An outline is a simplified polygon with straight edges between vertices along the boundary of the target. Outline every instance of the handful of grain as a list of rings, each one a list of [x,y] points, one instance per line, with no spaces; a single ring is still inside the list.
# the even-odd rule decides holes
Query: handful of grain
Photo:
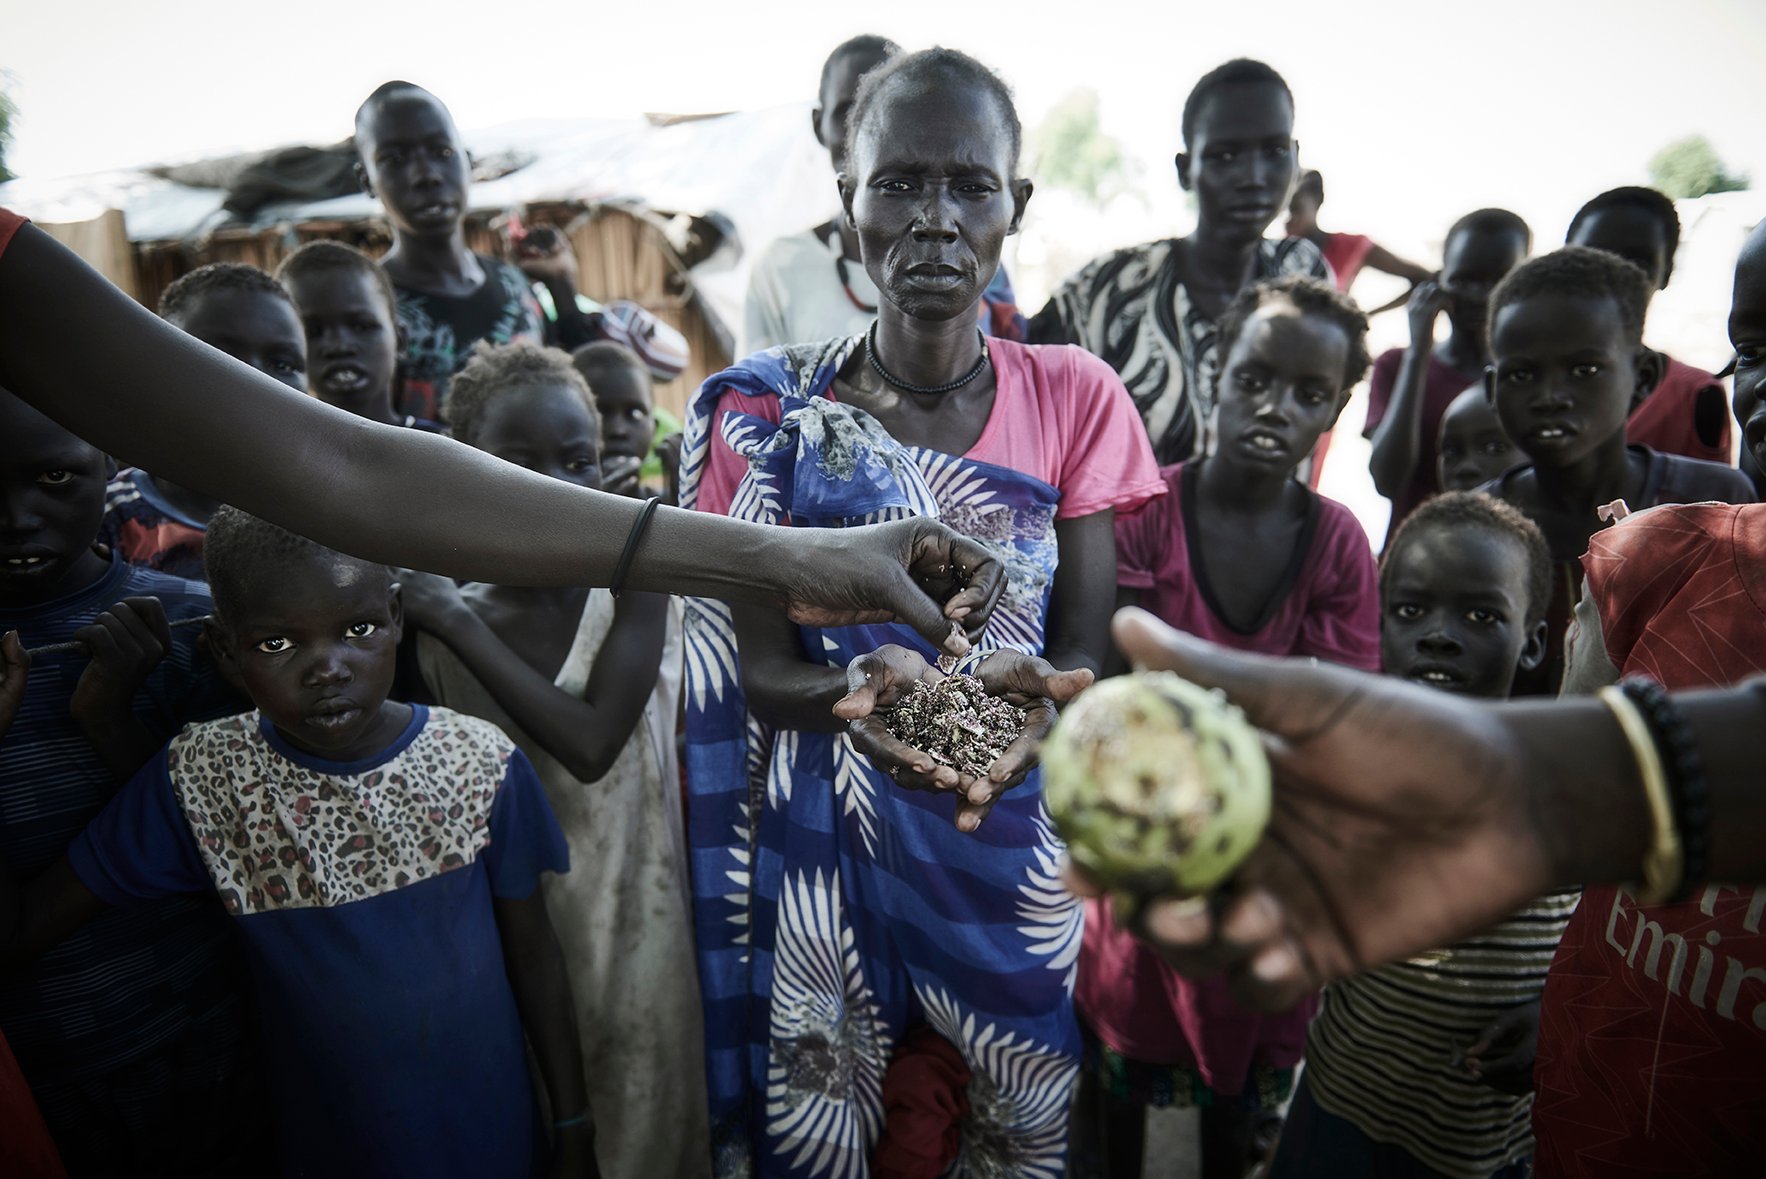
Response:
[[[936,763],[953,767],[960,773],[981,779],[1017,737],[1023,725],[1023,711],[1003,699],[987,694],[980,679],[966,674],[949,674],[931,684],[916,679],[883,718],[895,737],[930,756]]]

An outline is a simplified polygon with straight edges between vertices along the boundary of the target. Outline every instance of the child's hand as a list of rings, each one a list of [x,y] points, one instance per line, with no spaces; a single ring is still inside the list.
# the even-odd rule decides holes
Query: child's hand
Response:
[[[643,490],[640,484],[640,470],[644,460],[630,455],[608,456],[603,463],[601,488],[604,492],[635,498],[643,497]]]
[[[29,671],[30,659],[16,630],[12,630],[0,637],[0,737],[4,736],[22,703]]]
[[[577,260],[569,242],[559,230],[550,226],[540,226],[530,230],[514,247],[514,262],[531,281],[550,284],[563,282],[575,289],[578,278]]]
[[[397,583],[405,618],[420,629],[442,634],[459,614],[470,609],[453,579],[431,573],[405,569],[396,571]]]
[[[1532,1092],[1532,1073],[1539,1032],[1540,1004],[1535,1001],[1502,1013],[1487,1026],[1476,1041],[1465,1050],[1461,1067],[1469,1076],[1500,1092],[1517,1096]]]
[[[115,604],[72,636],[90,652],[90,660],[70,696],[70,714],[90,733],[93,728],[107,726],[113,719],[128,712],[133,697],[151,672],[172,648],[170,629],[164,610],[156,597],[131,597]]]
[[[1408,314],[1412,341],[1432,340],[1437,317],[1449,307],[1452,301],[1450,294],[1441,285],[1438,279],[1425,279],[1414,286],[1408,302]]]

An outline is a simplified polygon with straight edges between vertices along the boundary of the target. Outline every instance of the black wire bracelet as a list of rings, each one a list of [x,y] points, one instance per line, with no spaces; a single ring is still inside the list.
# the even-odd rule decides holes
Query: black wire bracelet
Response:
[[[609,585],[610,592],[615,599],[619,597],[643,536],[660,502],[660,497],[651,497],[646,501],[629,533]]]
[[[1653,680],[1634,676],[1623,681],[1619,687],[1639,710],[1654,740],[1665,767],[1671,802],[1683,852],[1682,877],[1670,899],[1684,900],[1689,889],[1704,882],[1709,868],[1712,820],[1708,780],[1689,725],[1665,689]]]

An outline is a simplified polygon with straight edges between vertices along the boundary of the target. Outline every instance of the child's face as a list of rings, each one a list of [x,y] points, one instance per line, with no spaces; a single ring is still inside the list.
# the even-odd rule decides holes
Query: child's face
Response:
[[[626,456],[642,460],[649,455],[655,431],[654,411],[649,375],[625,364],[599,372],[591,386],[601,420],[602,454],[608,457]]]
[[[1766,230],[1755,230],[1738,260],[1728,332],[1737,356],[1733,380],[1735,412],[1743,434],[1743,441],[1759,470],[1766,471]]]
[[[218,290],[201,297],[170,322],[188,334],[302,393],[307,392],[306,367],[307,362],[306,341],[298,316],[289,300],[264,291]]]
[[[1672,258],[1669,252],[1666,231],[1660,219],[1644,208],[1634,205],[1620,205],[1602,209],[1584,218],[1578,225],[1566,244],[1584,246],[1606,251],[1638,266],[1648,276],[1651,290],[1658,290],[1666,285]]]
[[[1458,694],[1491,698],[1507,697],[1518,668],[1536,666],[1544,652],[1544,622],[1527,623],[1527,556],[1520,541],[1482,526],[1440,529],[1411,536],[1389,556],[1381,628],[1382,661],[1385,673]]]
[[[4,389],[0,391],[0,523],[0,607],[17,608],[48,601],[81,588],[99,576],[107,565],[91,549],[104,513],[105,487],[114,468],[105,453],[76,437]]]
[[[1189,150],[1178,157],[1180,181],[1196,195],[1200,223],[1228,240],[1260,239],[1278,214],[1283,211],[1297,175],[1297,146],[1293,137],[1293,107],[1287,95],[1276,85],[1255,82],[1224,85],[1205,98],[1196,118]]]
[[[1541,294],[1505,304],[1497,313],[1491,337],[1492,364],[1491,389],[1496,412],[1505,432],[1535,465],[1565,469],[1586,458],[1623,429],[1641,377],[1639,350],[1626,334],[1616,302],[1608,297]]]
[[[1496,285],[1525,258],[1526,244],[1518,234],[1509,230],[1470,229],[1456,234],[1446,243],[1440,284],[1451,300],[1450,309],[1456,323],[1462,323],[1472,330],[1481,331],[1487,315],[1490,296]]]
[[[246,603],[218,626],[220,657],[236,666],[251,701],[290,743],[304,752],[335,761],[357,760],[377,753],[390,739],[382,709],[393,682],[402,621],[398,598],[385,568],[334,554],[303,553],[278,563],[247,582]]]
[[[379,101],[364,117],[358,135],[358,148],[369,189],[380,199],[397,231],[415,236],[446,236],[453,233],[465,215],[469,174],[467,158],[450,115],[431,95],[401,90]]]
[[[549,385],[516,390],[487,406],[480,419],[473,444],[479,450],[548,477],[596,490],[601,486],[600,445],[595,426],[578,393],[569,387]]]
[[[1481,384],[1464,391],[1451,403],[1441,422],[1438,447],[1438,474],[1442,491],[1471,491],[1526,460],[1503,431]]]
[[[284,280],[303,326],[307,349],[311,391],[327,403],[353,409],[391,389],[398,356],[397,325],[382,288],[370,274],[339,268],[308,271]]]
[[[1246,321],[1225,360],[1219,379],[1218,456],[1234,463],[1289,471],[1310,454],[1320,436],[1335,422],[1346,398],[1342,388],[1351,343],[1343,328],[1319,316],[1306,315],[1289,302],[1272,300],[1256,310]]]

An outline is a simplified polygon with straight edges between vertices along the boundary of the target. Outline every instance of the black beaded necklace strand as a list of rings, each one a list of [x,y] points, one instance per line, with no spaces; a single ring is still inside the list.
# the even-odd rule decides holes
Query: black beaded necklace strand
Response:
[[[980,355],[972,368],[965,374],[952,382],[936,386],[923,386],[908,382],[889,372],[879,359],[875,343],[878,321],[873,321],[865,336],[865,354],[870,365],[884,382],[909,393],[921,395],[939,395],[955,391],[974,381],[987,367],[990,359],[986,333],[977,328],[980,339]]]

